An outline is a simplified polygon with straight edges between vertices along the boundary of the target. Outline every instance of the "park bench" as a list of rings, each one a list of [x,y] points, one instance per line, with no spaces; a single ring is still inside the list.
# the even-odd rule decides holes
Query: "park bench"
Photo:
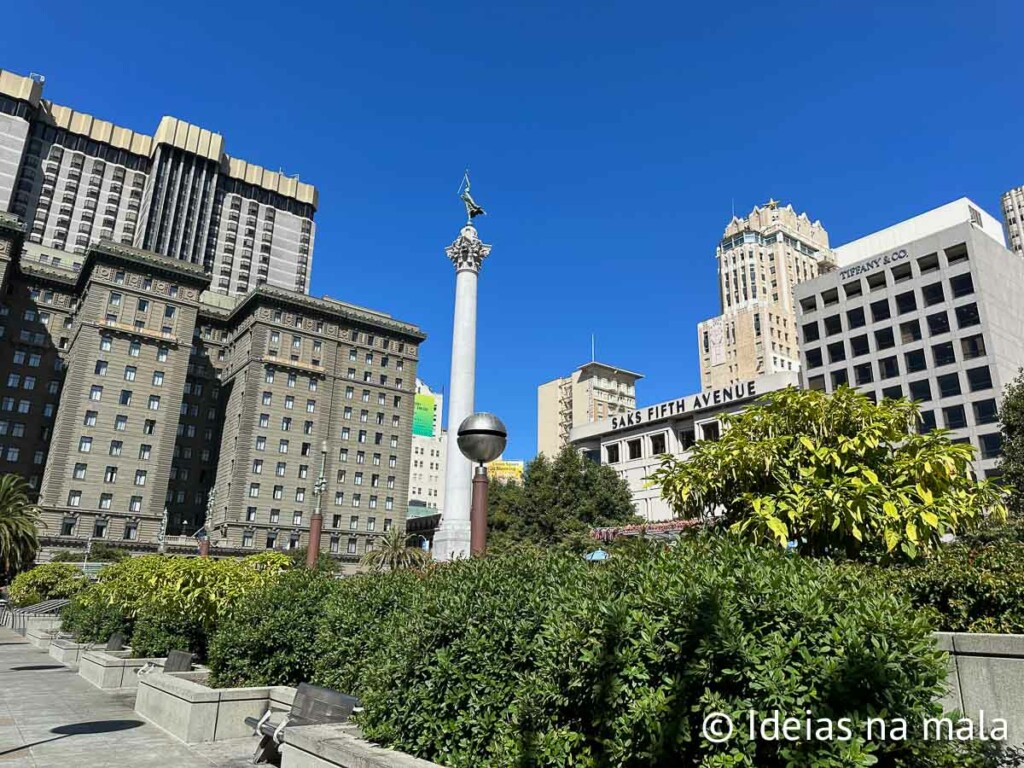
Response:
[[[193,658],[193,654],[187,651],[173,650],[168,653],[162,668],[152,662],[148,662],[136,671],[136,675],[144,675],[158,670],[164,673],[181,672],[187,672],[191,671]]]
[[[260,735],[261,739],[252,758],[253,763],[279,762],[279,746],[283,740],[283,734],[286,727],[332,723],[346,722],[353,713],[361,710],[358,698],[326,688],[301,682],[298,687],[290,710],[286,712],[269,707],[261,718],[246,717],[244,723],[254,729],[254,735]]]
[[[26,632],[28,617],[57,616],[70,603],[70,599],[52,599],[29,606],[8,611],[10,618],[11,628],[24,636]]]

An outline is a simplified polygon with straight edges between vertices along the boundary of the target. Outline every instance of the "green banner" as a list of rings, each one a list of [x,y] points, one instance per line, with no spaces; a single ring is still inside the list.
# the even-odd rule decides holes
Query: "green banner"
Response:
[[[435,399],[432,395],[420,394],[416,394],[414,400],[413,431],[413,435],[428,437],[434,436],[434,417]]]

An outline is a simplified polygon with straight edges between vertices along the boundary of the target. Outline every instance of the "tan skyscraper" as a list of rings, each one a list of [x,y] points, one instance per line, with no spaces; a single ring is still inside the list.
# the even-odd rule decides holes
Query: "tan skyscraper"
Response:
[[[635,384],[643,375],[597,362],[590,362],[580,367],[570,375],[546,383],[538,387],[538,413],[537,452],[553,457],[567,444],[570,430],[575,426],[598,421],[636,408]]]
[[[756,206],[745,219],[734,216],[727,226],[717,249],[721,315],[698,323],[698,341],[701,359],[701,385],[704,390],[725,387],[740,381],[784,371],[799,371],[799,362],[793,293],[793,286],[834,268],[834,258],[829,248],[828,235],[819,221],[811,221],[806,213],[796,213],[791,205],[781,206],[773,199],[763,206]]]

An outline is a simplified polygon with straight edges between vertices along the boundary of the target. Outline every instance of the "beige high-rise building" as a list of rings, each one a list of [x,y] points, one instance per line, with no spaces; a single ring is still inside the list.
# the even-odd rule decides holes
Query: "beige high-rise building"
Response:
[[[292,177],[227,155],[223,136],[170,116],[163,116],[150,136],[43,99],[43,77],[24,77],[0,69],[0,212],[10,212],[27,223],[26,241],[52,249],[47,262],[59,268],[82,269],[86,250],[104,240],[143,249],[196,265],[211,277],[210,291],[240,296],[263,284],[308,294],[315,230],[313,219],[318,203],[317,189]]]
[[[443,395],[433,391],[423,382],[417,378],[415,385],[414,413],[412,428],[412,451],[409,478],[409,507],[411,515],[432,514],[443,510],[447,445],[447,434],[442,425]]]
[[[538,387],[537,452],[553,457],[568,443],[570,431],[573,427],[597,421],[636,409],[635,384],[643,375],[598,362],[590,362],[581,366],[570,375],[550,381]]]
[[[1001,199],[1001,204],[1005,225],[1009,238],[1009,249],[1019,256],[1024,256],[1024,186],[1019,186],[1004,193]]]
[[[834,258],[829,248],[828,234],[819,221],[811,221],[806,213],[797,213],[791,205],[781,206],[774,199],[762,206],[755,206],[746,218],[732,217],[716,250],[718,267],[721,314],[697,324],[701,366],[701,385],[703,390],[723,388],[738,382],[776,373],[799,370],[799,356],[793,295],[793,286],[834,269]]]

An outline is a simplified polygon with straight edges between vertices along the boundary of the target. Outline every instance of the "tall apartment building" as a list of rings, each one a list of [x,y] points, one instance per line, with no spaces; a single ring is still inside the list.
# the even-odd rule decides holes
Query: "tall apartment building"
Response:
[[[556,379],[538,386],[537,452],[553,458],[568,442],[571,429],[577,426],[598,421],[636,408],[636,383],[643,375],[594,361],[581,366],[568,376]]]
[[[998,410],[1002,390],[1024,364],[1024,304],[1024,261],[1005,248],[1000,222],[964,198],[835,249],[840,268],[796,288],[803,385],[830,392],[842,385],[853,386],[875,400],[905,396],[920,403],[923,432],[939,427],[953,430],[955,441],[972,444],[976,453],[975,469],[984,477],[996,477],[1001,444]]]
[[[405,526],[418,346],[425,337],[416,327],[365,308],[263,285],[238,298],[209,292],[210,277],[200,265],[108,241],[87,249],[79,269],[53,262],[54,250],[26,240],[23,225],[7,213],[0,218],[0,473],[20,473],[36,490],[46,526],[41,537],[46,551],[84,546],[89,539],[107,539],[141,552],[156,549],[165,512],[169,534],[190,534],[205,523],[215,554],[242,554],[267,548],[288,549],[306,544],[316,482],[323,469],[324,549],[353,565],[390,526]]]
[[[43,78],[20,76],[0,69],[0,211],[9,211],[28,223],[27,240],[54,250],[47,260],[58,267],[82,268],[87,248],[106,240],[165,255],[197,266],[211,276],[210,291],[238,296],[264,285],[308,293],[315,232],[313,219],[318,203],[316,188],[292,178],[227,155],[220,135],[169,116],[162,117],[153,135],[136,132],[42,98]]]
[[[430,514],[443,510],[447,445],[447,431],[442,427],[443,395],[432,391],[425,383],[417,379],[412,430],[412,447],[409,480],[409,515]]]
[[[1024,256],[1024,185],[1007,191],[1002,195],[1001,204],[1006,230],[1009,237],[1009,248],[1019,256]]]
[[[755,206],[746,218],[732,217],[716,250],[718,268],[721,314],[698,324],[698,343],[700,351],[701,385],[703,390],[723,388],[741,381],[781,372],[799,371],[799,364],[793,295],[793,287],[833,268],[827,233],[819,221],[811,221],[805,213],[797,214],[791,205],[781,206],[771,199],[764,207]]]

